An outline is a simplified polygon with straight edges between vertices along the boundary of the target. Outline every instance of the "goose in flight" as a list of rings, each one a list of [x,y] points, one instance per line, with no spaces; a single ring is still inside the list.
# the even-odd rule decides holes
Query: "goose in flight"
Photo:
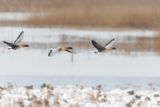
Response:
[[[48,52],[48,57],[54,56],[56,53],[64,51],[71,53],[76,53],[74,52],[72,47],[62,47],[58,48],[50,49],[49,54]]]
[[[9,46],[8,50],[9,49],[11,49],[15,50],[22,47],[29,47],[29,45],[25,44],[19,44],[23,39],[23,35],[24,31],[21,31],[21,32],[14,42],[12,43],[4,41],[2,42]]]
[[[115,47],[111,47],[113,44],[110,43],[114,43],[112,42],[116,40],[114,39],[111,40],[103,46],[97,43],[96,41],[92,40],[92,42],[93,46],[98,50],[93,53],[95,53],[107,51],[111,50],[115,50],[116,48]],[[109,47],[109,45],[110,45],[110,46]]]

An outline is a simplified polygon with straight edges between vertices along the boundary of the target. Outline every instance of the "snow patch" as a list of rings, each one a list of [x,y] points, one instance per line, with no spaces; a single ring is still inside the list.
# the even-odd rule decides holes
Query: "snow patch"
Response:
[[[16,12],[0,12],[0,20],[3,21],[20,21],[29,19],[32,15],[30,14],[32,13],[28,13]]]

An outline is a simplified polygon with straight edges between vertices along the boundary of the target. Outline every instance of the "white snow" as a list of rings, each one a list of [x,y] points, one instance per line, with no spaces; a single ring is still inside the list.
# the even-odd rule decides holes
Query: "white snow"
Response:
[[[1,64],[0,70],[0,74],[21,74],[19,75],[28,74],[34,75],[39,74],[46,75],[44,74],[51,75],[65,75],[88,76],[92,75],[95,76],[160,76],[160,72],[159,74],[160,68],[159,64],[160,62],[160,57],[157,56],[153,54],[149,55],[139,56],[119,56],[113,55],[110,53],[98,54],[94,54],[92,50],[90,53],[81,52],[80,50],[77,54],[74,55],[74,61],[75,62],[71,63],[71,54],[66,52],[59,53],[52,57],[48,57],[49,48],[48,50],[41,51],[39,50],[28,50],[22,49],[14,51],[15,50],[10,50],[10,51],[6,48],[4,48],[0,54],[0,66]]]
[[[20,12],[0,12],[0,20],[3,21],[17,21],[26,20],[30,18],[32,16],[31,13],[27,13],[23,12],[24,13]]]
[[[108,91],[104,90],[100,87],[94,88],[83,86],[75,86],[71,85],[59,86],[54,87],[50,85],[46,84],[46,86],[42,85],[44,86],[40,88],[30,88],[20,87],[16,87],[9,85],[1,86],[0,92],[1,92],[0,96],[1,96],[0,102],[0,106],[3,107],[31,107],[29,106],[36,107],[65,107],[114,107],[159,107],[159,100],[160,96],[159,91],[150,90],[134,89],[126,88],[128,89],[121,89],[119,88]]]

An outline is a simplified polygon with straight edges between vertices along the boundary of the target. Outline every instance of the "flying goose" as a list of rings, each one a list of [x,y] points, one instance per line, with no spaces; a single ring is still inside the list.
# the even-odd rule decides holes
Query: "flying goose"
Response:
[[[15,50],[22,47],[29,47],[29,45],[25,44],[19,44],[22,40],[23,39],[23,35],[24,31],[21,31],[21,32],[14,42],[12,43],[4,41],[2,42],[9,46],[8,50],[9,49],[11,49]]]
[[[112,48],[106,47],[110,45],[108,44],[110,44],[114,41],[116,40],[114,39],[111,40],[103,46],[97,43],[96,41],[92,40],[92,42],[93,46],[98,50],[93,53],[103,52],[109,50],[107,51],[112,50],[117,49],[114,47],[110,47]],[[112,43],[112,45],[113,45],[113,44]]]
[[[74,52],[72,47],[62,47],[58,48],[50,49],[50,50],[48,54],[49,57],[54,56],[56,53],[64,51],[71,53],[76,53]]]

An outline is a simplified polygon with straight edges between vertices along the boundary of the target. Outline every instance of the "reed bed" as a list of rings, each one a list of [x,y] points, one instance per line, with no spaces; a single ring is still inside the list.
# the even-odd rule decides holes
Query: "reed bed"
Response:
[[[5,11],[18,12],[16,11],[25,12],[31,12],[34,14],[33,17],[26,21],[20,22],[20,25],[35,26],[61,26],[82,27],[106,27],[129,28],[127,27],[134,28],[159,28],[160,26],[160,0],[152,1],[154,0],[99,0],[47,0],[22,0],[24,1],[18,0],[11,0],[13,1],[5,0],[0,0],[1,2],[0,7],[0,11]]]

